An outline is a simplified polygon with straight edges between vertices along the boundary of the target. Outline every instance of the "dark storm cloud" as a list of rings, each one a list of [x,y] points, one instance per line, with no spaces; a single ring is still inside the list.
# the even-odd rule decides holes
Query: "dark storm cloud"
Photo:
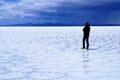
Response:
[[[60,12],[61,16],[58,16],[60,17],[58,18],[63,17],[61,21],[65,20],[66,22],[70,20],[72,22],[82,23],[82,25],[85,21],[89,21],[94,24],[103,24],[107,23],[111,24],[109,22],[109,18],[112,12],[117,11],[115,10],[120,10],[120,7],[119,2],[116,2],[112,1],[114,2],[110,2],[103,4],[105,3],[97,3],[93,2],[93,4],[91,3],[86,4],[82,4],[78,2],[75,3],[71,2],[64,2],[60,4],[63,6],[59,6],[57,9],[59,14]],[[66,16],[66,19],[64,19],[64,16]]]

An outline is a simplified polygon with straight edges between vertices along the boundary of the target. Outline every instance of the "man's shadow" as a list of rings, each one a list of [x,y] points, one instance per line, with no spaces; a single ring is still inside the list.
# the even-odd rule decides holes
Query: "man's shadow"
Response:
[[[90,73],[89,68],[90,67],[89,63],[90,61],[89,56],[90,52],[87,50],[83,50],[83,65],[84,73],[88,75]]]

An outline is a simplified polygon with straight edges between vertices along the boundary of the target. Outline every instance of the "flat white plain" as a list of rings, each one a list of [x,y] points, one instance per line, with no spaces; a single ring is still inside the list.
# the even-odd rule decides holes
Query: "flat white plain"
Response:
[[[120,80],[120,75],[119,77],[120,71],[120,27],[116,27],[115,26],[111,27],[91,27],[90,40],[90,49],[88,50],[83,50],[81,49],[82,45],[82,28],[84,27],[0,27],[0,80]]]

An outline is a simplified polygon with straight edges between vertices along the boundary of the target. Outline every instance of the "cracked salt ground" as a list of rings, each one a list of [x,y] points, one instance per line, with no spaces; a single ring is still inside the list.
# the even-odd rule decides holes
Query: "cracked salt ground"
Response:
[[[9,27],[11,28],[5,27],[1,27],[0,30],[0,80],[119,80],[120,78],[119,73],[120,75],[120,49],[119,51],[120,45],[120,29],[118,26],[117,28],[111,27],[110,28],[104,27],[91,27],[90,44],[90,49],[88,50],[81,50],[82,44],[82,28],[80,27],[74,27],[68,28],[64,27],[60,28],[54,27],[46,27],[48,28],[38,27],[34,28],[34,27],[27,28],[23,27],[22,28],[14,27],[15,28]]]

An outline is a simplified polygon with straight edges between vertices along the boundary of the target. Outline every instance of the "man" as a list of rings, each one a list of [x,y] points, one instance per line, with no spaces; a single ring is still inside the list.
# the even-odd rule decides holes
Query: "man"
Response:
[[[89,22],[86,22],[85,27],[83,29],[83,45],[82,49],[85,49],[85,40],[87,44],[86,50],[87,49],[89,49],[89,38],[90,30],[90,26]]]

